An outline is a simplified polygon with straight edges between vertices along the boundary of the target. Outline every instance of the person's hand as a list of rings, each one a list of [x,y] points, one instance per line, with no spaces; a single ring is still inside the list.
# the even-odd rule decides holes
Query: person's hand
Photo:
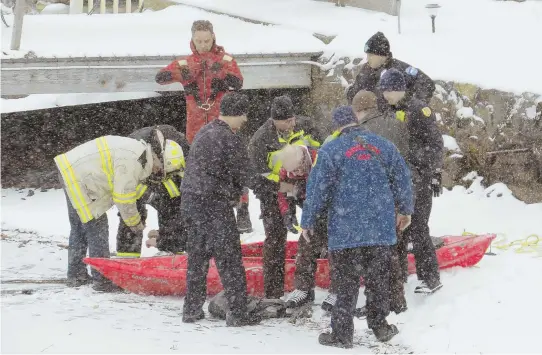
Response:
[[[311,237],[313,233],[313,229],[302,229],[302,233],[301,234],[305,241],[308,243],[310,242],[310,237]]]
[[[151,238],[158,238],[159,236],[159,231],[157,230],[151,230],[148,232],[148,236],[149,240]]]
[[[442,171],[441,169],[437,169],[433,175],[431,182],[431,186],[433,194],[433,197],[438,197],[442,194],[443,190],[442,183]]]
[[[396,221],[396,228],[397,230],[402,232],[403,231],[411,224],[411,217],[412,216],[408,215],[397,214]]]
[[[294,184],[284,182],[280,182],[279,192],[286,193],[292,193],[294,190]]]
[[[283,220],[285,227],[289,230],[287,231],[291,232],[295,234],[298,234],[299,230],[295,227],[298,225],[298,222],[295,214],[291,213],[287,213],[283,216]]]

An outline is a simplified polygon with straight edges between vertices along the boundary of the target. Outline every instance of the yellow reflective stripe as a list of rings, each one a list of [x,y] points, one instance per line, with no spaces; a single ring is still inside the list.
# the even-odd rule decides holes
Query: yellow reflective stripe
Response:
[[[136,199],[140,199],[144,194],[147,190],[148,187],[146,185],[140,184],[136,187]]]
[[[166,179],[168,180],[163,180],[162,182],[168,192],[169,196],[172,198],[174,198],[180,196],[180,192],[172,179]]]
[[[399,111],[396,111],[396,119],[402,122],[404,122],[406,117],[406,115],[405,111],[401,111],[403,110]]]
[[[55,158],[60,168],[61,173],[65,181],[69,191],[68,191],[72,199],[75,204],[75,208],[83,224],[93,219],[92,215],[81,192],[79,185],[75,179],[75,175],[71,166],[65,154],[63,154]]]
[[[134,226],[138,225],[141,221],[141,217],[139,213],[129,218],[124,220],[124,221],[127,226]]]
[[[311,135],[307,135],[306,137],[305,135],[305,140],[308,142],[311,147],[317,148],[321,146],[321,144],[317,141],[313,139]]]
[[[261,174],[269,180],[276,182],[279,182],[280,180],[280,176],[278,174],[272,173],[263,173],[265,174]]]
[[[325,144],[335,139],[340,136],[341,132],[340,130],[335,130],[337,131],[332,132],[332,134],[327,137],[324,142],[324,144]]]
[[[105,137],[101,137],[95,140],[100,154],[102,169],[107,178],[110,189],[110,191],[113,191],[113,174],[112,161],[109,148]]]
[[[128,257],[140,257],[140,253],[132,252],[117,252],[116,254],[117,256]]]
[[[279,152],[281,151],[276,151],[268,153],[268,157],[267,162],[268,160],[268,166],[271,171],[271,173],[277,174],[279,173],[281,168],[282,168],[282,161],[279,160]]]

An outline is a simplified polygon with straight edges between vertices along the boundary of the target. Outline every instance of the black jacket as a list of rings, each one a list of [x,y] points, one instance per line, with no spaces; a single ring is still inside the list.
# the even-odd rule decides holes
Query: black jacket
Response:
[[[407,88],[406,93],[406,99],[416,98],[428,105],[433,95],[435,89],[435,85],[432,79],[422,71],[406,63],[391,57],[382,67],[375,69],[371,68],[367,63],[363,65],[361,71],[357,76],[353,85],[348,88],[346,96],[349,104],[351,104],[354,97],[359,91],[364,90],[374,92],[377,96],[379,100],[379,107],[385,107],[385,103],[381,94],[378,89],[378,84],[381,75],[384,69],[389,69],[393,68],[398,70],[404,74]]]
[[[252,176],[246,162],[248,161],[246,148],[239,136],[233,133],[229,126],[223,121],[216,119],[199,130],[192,143],[186,166],[185,173],[181,186],[181,195],[188,194],[196,195],[216,201],[237,203],[242,194],[243,187],[251,188]]]
[[[433,174],[437,168],[442,168],[443,162],[443,151],[444,151],[442,135],[438,129],[435,116],[431,109],[423,102],[417,99],[408,100],[404,99],[397,106],[391,106],[394,110],[396,116],[398,111],[401,116],[403,111],[409,138],[409,150],[407,160],[410,165],[416,168],[419,174],[424,175]]]
[[[268,154],[281,149],[286,144],[279,142],[279,135],[273,123],[273,120],[269,119],[256,131],[250,140],[248,146],[248,153],[252,169],[255,174],[254,178],[253,189],[256,196],[260,199],[268,197],[273,198],[277,193],[279,188],[279,184],[268,179],[262,174],[271,172],[268,166]],[[310,135],[313,140],[322,143],[324,138],[320,131],[315,127],[310,118],[302,116],[296,116],[296,123],[294,128],[294,132],[304,131],[304,135]]]

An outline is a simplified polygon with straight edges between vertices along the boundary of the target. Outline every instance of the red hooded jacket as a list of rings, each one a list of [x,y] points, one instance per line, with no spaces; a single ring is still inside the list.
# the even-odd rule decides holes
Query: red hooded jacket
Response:
[[[156,77],[156,82],[162,85],[179,82],[183,85],[186,99],[187,113],[186,138],[190,144],[201,127],[218,117],[221,99],[227,91],[241,89],[243,82],[243,77],[234,58],[225,52],[223,47],[214,44],[210,51],[205,53],[199,53],[191,40],[190,45],[193,54],[172,62],[166,67],[160,70]]]

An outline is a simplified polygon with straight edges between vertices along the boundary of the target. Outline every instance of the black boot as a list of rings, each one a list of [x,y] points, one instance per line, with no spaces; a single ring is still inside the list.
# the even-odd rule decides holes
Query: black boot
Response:
[[[87,276],[88,277],[73,278],[71,277],[67,279],[66,286],[69,287],[75,288],[86,285],[92,283],[92,279],[91,278]]]
[[[92,286],[93,290],[100,292],[111,293],[120,293],[125,291],[120,287],[116,285],[112,282],[109,280],[105,280],[103,281],[94,281]]]
[[[191,315],[183,313],[182,318],[182,322],[185,323],[194,323],[205,318],[205,314],[202,309],[199,313]]]
[[[441,282],[438,280],[430,281],[421,281],[420,285],[416,287],[414,293],[425,294],[430,295],[428,294],[432,294],[437,291],[443,286]]]
[[[375,336],[378,340],[382,342],[386,342],[390,340],[396,335],[399,333],[398,329],[395,325],[391,325],[387,324],[378,328],[372,329]]]
[[[250,216],[247,203],[242,203],[240,207],[237,210],[237,227],[240,233],[251,233],[253,230],[250,218]]]
[[[226,325],[229,327],[237,327],[255,325],[259,324],[261,322],[262,318],[259,314],[250,314],[246,313],[242,316],[238,316],[234,315],[230,310],[226,315]]]
[[[321,333],[319,336],[318,340],[321,345],[327,346],[331,346],[341,348],[345,348],[345,349],[354,347],[352,341],[345,341],[340,339],[333,333]]]

